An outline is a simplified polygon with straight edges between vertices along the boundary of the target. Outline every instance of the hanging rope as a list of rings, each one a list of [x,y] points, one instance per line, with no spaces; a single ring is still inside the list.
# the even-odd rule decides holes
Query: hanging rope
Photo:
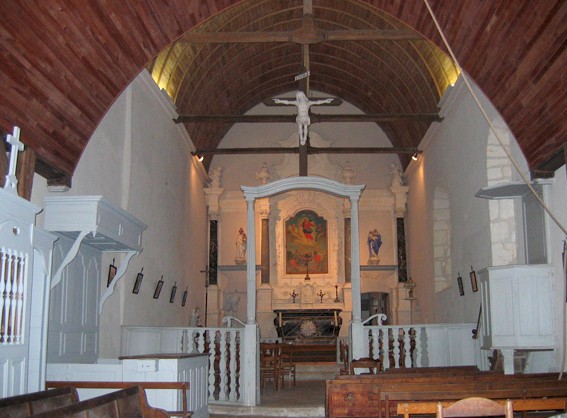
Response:
[[[456,57],[443,32],[438,21],[429,4],[428,0],[423,1],[451,57],[459,70],[467,88],[490,128],[502,148],[518,173],[531,192],[546,212],[567,238],[567,230],[553,213],[536,191],[527,177],[521,170],[518,164],[505,145],[504,141],[494,126],[472,87],[468,78]],[[565,316],[566,310],[565,302],[567,299],[567,291],[566,280],[561,280],[563,297],[562,310],[561,339],[560,351],[561,363],[559,379],[561,379],[565,365],[565,353],[566,349],[565,332],[565,326],[566,320]],[[567,268],[565,258],[567,257],[564,250],[563,257],[564,275]]]

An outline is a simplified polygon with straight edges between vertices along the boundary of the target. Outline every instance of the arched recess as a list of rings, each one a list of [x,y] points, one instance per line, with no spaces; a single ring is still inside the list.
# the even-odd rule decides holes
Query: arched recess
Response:
[[[434,222],[434,261],[435,283],[435,292],[439,292],[451,286],[451,225],[450,202],[447,190],[443,187],[437,186],[434,193],[434,208],[433,212]]]
[[[343,213],[343,207],[342,200],[337,199],[333,196],[318,191],[303,190],[292,193],[286,193],[279,202],[276,197],[274,204],[278,209],[270,212],[274,214],[270,226],[275,232],[275,239],[273,245],[275,255],[272,267],[274,274],[272,283],[278,284],[280,279],[287,280],[292,279],[294,275],[288,275],[285,270],[285,221],[301,210],[312,210],[327,221],[328,225],[327,230],[328,250],[328,272],[320,275],[319,278],[331,280],[334,284],[339,276],[345,276],[340,267],[344,255],[342,251],[342,235],[338,231],[344,231],[344,219],[338,215]]]
[[[265,185],[254,187],[242,186],[247,205],[247,235],[252,238],[247,240],[247,295],[247,324],[256,324],[256,270],[255,215],[254,206],[256,199],[264,198],[295,190],[314,190],[349,199],[351,206],[351,270],[352,292],[353,322],[361,322],[360,268],[358,214],[358,204],[361,193],[366,185],[356,185],[344,184],[323,178],[313,177],[296,177],[279,180]]]

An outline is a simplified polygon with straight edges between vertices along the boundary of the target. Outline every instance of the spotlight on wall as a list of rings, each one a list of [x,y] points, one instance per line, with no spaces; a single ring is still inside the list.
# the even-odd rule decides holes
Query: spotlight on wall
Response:
[[[412,155],[412,160],[417,161],[418,159],[418,154],[417,152]]]

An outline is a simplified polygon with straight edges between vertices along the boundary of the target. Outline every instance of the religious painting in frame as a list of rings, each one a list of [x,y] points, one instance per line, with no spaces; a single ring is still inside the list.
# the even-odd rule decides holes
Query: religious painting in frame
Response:
[[[459,292],[460,296],[464,296],[464,288],[462,278],[460,274],[458,274],[457,280]]]
[[[327,220],[312,210],[301,210],[293,216],[285,221],[285,247],[286,251],[285,262],[287,275],[300,274],[309,276],[309,274],[328,274],[328,239]]]
[[[155,289],[153,297],[154,299],[158,299],[160,295],[164,283],[163,279],[163,276],[161,276],[161,278],[158,282]]]
[[[138,294],[141,286],[144,274],[143,273],[143,267],[140,272],[137,274],[134,286],[132,292],[132,293],[137,294]]]
[[[107,283],[107,287],[109,287],[113,280],[115,276],[117,271],[117,267],[114,264],[114,259],[113,262],[109,267],[108,278]]]

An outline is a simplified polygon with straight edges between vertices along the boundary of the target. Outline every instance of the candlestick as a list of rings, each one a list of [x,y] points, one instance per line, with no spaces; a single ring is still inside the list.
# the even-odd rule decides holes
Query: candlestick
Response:
[[[340,301],[338,293],[338,288],[340,287],[337,283],[335,286],[336,291],[336,295],[335,302],[337,303],[341,302]]]

